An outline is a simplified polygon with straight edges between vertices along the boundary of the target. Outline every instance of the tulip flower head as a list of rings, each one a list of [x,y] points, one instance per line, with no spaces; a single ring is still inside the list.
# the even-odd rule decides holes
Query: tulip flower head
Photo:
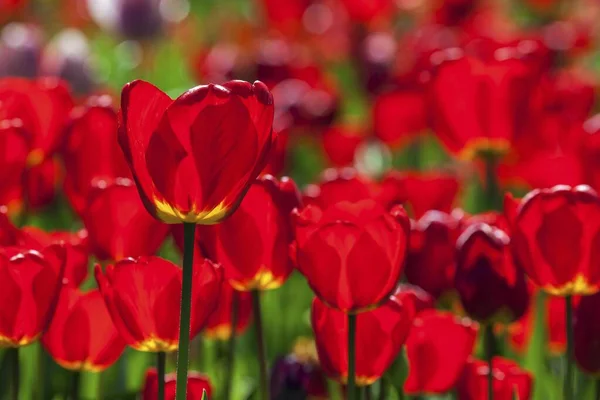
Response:
[[[528,372],[521,369],[518,364],[510,360],[499,357],[494,357],[492,361],[493,387],[494,399],[502,400],[530,400],[532,395],[533,376]],[[474,359],[470,359],[467,364],[457,385],[458,400],[488,400],[487,391],[489,367],[486,362]]]
[[[275,137],[272,132],[273,114],[273,98],[265,85],[260,82],[251,83],[240,81],[233,81],[218,85],[213,84],[192,88],[174,100],[149,83],[139,80],[127,84],[122,91],[119,137],[119,142],[138,188],[139,193],[148,212],[161,221],[173,224],[178,223],[215,224],[224,219],[236,209],[250,184],[265,166]]]
[[[337,203],[323,210],[316,206],[310,205],[301,210],[295,210],[296,244],[298,269],[302,273],[317,296],[324,302],[333,307],[348,313],[354,313],[367,310],[377,306],[387,299],[397,286],[401,275],[406,255],[410,230],[409,220],[401,206],[396,206],[389,212],[373,200],[368,199],[356,203],[344,202]]]
[[[212,387],[208,377],[196,372],[191,371],[188,374],[186,395],[188,400],[202,400],[203,392],[206,391],[208,398],[211,399]],[[146,374],[145,382],[143,388],[141,398],[143,400],[160,400],[158,397],[158,382],[159,378],[156,369],[149,369]],[[174,400],[176,393],[176,375],[173,373],[165,375],[165,400]]]

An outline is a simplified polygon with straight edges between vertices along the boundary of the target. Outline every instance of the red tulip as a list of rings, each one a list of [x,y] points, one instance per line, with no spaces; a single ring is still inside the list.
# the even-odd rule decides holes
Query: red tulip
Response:
[[[312,184],[307,186],[305,190],[303,199],[305,204],[310,204],[315,205],[321,208],[326,208],[339,202],[344,201],[356,202],[361,200],[368,199],[377,198],[379,188],[377,184],[366,177],[359,175],[355,169],[351,168],[340,168],[342,169],[329,168],[324,171],[322,175],[321,180],[318,184]]]
[[[119,142],[131,169],[143,202],[149,213],[166,223],[190,223],[213,224],[222,220],[234,211],[252,181],[265,166],[272,143],[275,137],[272,133],[273,112],[273,97],[263,83],[257,81],[254,85],[241,81],[231,81],[221,86],[212,84],[191,89],[174,100],[149,83],[142,81],[134,81],[125,86],[122,93],[122,120],[119,131]]]
[[[427,292],[421,288],[421,287],[409,284],[399,284],[394,295],[399,296],[410,294],[413,296],[413,303],[415,314],[417,314],[422,311],[435,308],[435,298],[433,297]]]
[[[391,92],[380,95],[375,101],[373,108],[373,120],[375,136],[387,144],[394,147],[398,147],[414,136],[422,132],[427,128],[426,107],[425,97],[421,90],[417,89],[406,89],[402,88]]]
[[[412,294],[406,293],[392,296],[381,306],[371,311],[364,312],[356,316],[356,381],[359,386],[370,385],[382,376],[392,363],[400,351],[410,331],[415,314]],[[344,312],[331,308],[322,301],[316,297],[312,305],[311,320],[321,367],[328,376],[345,383],[348,377],[347,342],[347,317]]]
[[[373,200],[364,200],[356,203],[342,202],[333,205],[323,210],[316,206],[309,205],[300,211],[295,211],[298,269],[307,279],[309,284],[317,296],[326,303],[347,313],[359,312],[378,305],[392,293],[397,285],[401,275],[408,245],[409,221],[402,207],[396,206],[389,213]]]
[[[474,348],[478,327],[476,323],[467,318],[460,318],[450,313],[431,310],[422,312],[416,317],[406,343],[406,351],[409,368],[409,374],[404,385],[405,394],[417,394],[421,393],[436,394],[443,394],[455,386]]]
[[[222,340],[227,340],[231,337],[232,331],[237,335],[243,333],[250,323],[252,312],[252,301],[250,292],[241,292],[234,289],[228,284],[223,284],[220,294],[216,309],[212,312],[206,324],[203,334],[207,337]],[[232,326],[232,311],[234,303],[237,308],[237,321],[235,327]]]
[[[293,209],[300,206],[300,194],[293,181],[286,177],[280,181],[269,175],[264,175],[256,180],[251,186],[235,214],[223,222],[210,228],[214,237],[214,254],[209,251],[209,256],[223,265],[226,278],[235,289],[242,291],[274,289],[282,285],[292,271],[293,267],[289,255],[289,247],[293,240],[293,234],[291,226],[290,213]]]
[[[302,19],[306,10],[310,6],[311,0],[292,0],[282,3],[277,0],[259,0],[261,11],[264,12],[266,19],[270,26],[275,28],[281,32],[287,34],[291,34],[298,33],[298,29],[302,27]]]
[[[274,147],[271,149],[268,162],[262,172],[262,174],[269,174],[274,176],[278,176],[286,169],[287,163],[288,152],[289,132],[286,130],[282,130],[277,133],[277,139]]]
[[[492,361],[493,389],[494,399],[503,400],[512,400],[516,398],[520,400],[530,400],[532,395],[533,376],[528,372],[521,369],[518,364],[510,360],[499,357],[494,357]],[[462,376],[457,385],[458,400],[488,400],[488,382],[489,368],[487,362],[471,359],[466,366],[463,372]]]
[[[87,205],[83,215],[83,219],[89,234],[89,242],[90,252],[102,260],[119,260],[126,257],[133,257],[154,255],[161,245],[169,231],[169,227],[153,218],[146,212],[133,183],[129,179],[121,178],[112,183],[100,181],[99,186],[89,193]]]
[[[458,193],[460,187],[457,177],[450,174],[437,172],[415,173],[403,173],[392,171],[385,176],[381,184],[381,188],[382,194],[379,200],[384,204],[390,204],[401,199],[402,202],[406,202],[416,218],[421,218],[428,210],[437,210],[450,213]]]
[[[27,345],[35,341],[45,330],[54,310],[54,306],[59,292],[64,268],[64,250],[58,246],[52,246],[41,252],[30,250],[22,250],[16,247],[6,247],[0,253],[0,303],[4,305],[0,309],[0,347],[19,347]]]
[[[351,165],[354,161],[356,152],[361,143],[365,140],[366,136],[357,129],[353,127],[336,126],[332,127],[323,134],[323,147],[328,158],[331,164],[340,167]]]
[[[600,371],[600,319],[598,318],[600,301],[600,294],[597,293],[590,296],[582,296],[579,303],[575,309],[573,330],[574,350],[575,359],[581,370],[596,377]]]
[[[0,209],[0,247],[14,246],[18,244],[18,241],[20,236],[20,232],[12,223],[8,215],[8,207],[1,204]]]
[[[51,324],[42,338],[42,344],[55,361],[64,368],[72,370],[80,370],[98,372],[105,369],[118,360],[126,345],[114,325],[109,314],[102,296],[97,289],[83,294],[79,289],[63,286]]]
[[[463,56],[462,50],[454,48],[432,54],[433,63],[438,63],[430,84],[430,99],[429,108],[435,133],[449,150],[462,158],[471,159],[479,152],[490,151],[502,154],[508,151],[511,140],[516,136],[518,125],[514,123],[521,118],[535,83],[534,74],[524,61],[520,60],[507,53],[504,60],[497,57],[492,61],[485,63],[476,58]]]
[[[187,386],[186,395],[188,400],[202,400],[203,392],[206,391],[208,398],[212,398],[212,387],[207,376],[200,374],[196,372],[190,371],[187,378]],[[147,372],[141,398],[143,400],[158,400],[158,375],[156,369],[149,369]],[[175,400],[176,390],[176,373],[165,375],[165,400]]]
[[[525,197],[520,204],[512,225],[512,236],[511,245],[516,264],[523,269],[532,281],[548,293],[559,296],[592,294],[600,290],[600,257],[598,242],[600,235],[600,200],[595,192],[588,186],[556,186],[550,189],[534,190]]]
[[[87,231],[83,229],[77,232],[69,232],[61,231],[47,232],[35,227],[24,227],[19,231],[17,244],[25,248],[41,251],[45,248],[52,245],[63,245],[66,255],[66,261],[63,279],[63,284],[67,284],[76,287],[80,286],[86,279],[88,275]]]
[[[29,208],[34,209],[38,209],[52,203],[56,195],[61,177],[61,166],[58,157],[51,157],[44,160],[39,163],[30,167],[26,172],[24,177],[25,181],[24,188],[25,192],[24,196]]]
[[[66,136],[66,141],[63,151],[63,156],[66,172],[64,184],[64,190],[71,204],[78,214],[82,214],[86,205],[86,200],[93,187],[97,186],[98,182],[105,180],[110,181],[120,177],[131,177],[130,171],[117,141],[117,114],[111,105],[111,99],[108,95],[89,98],[87,104],[73,110]]]
[[[134,259],[124,259],[108,266],[104,275],[100,267],[96,265],[95,274],[97,282],[115,326],[127,344],[137,350],[155,352],[177,350],[179,338],[179,313],[182,279],[182,270],[174,264],[158,257],[151,256]],[[222,281],[222,269],[207,260],[195,263],[193,270],[192,314],[190,333],[191,338],[197,335],[204,326],[217,305]]]
[[[474,223],[465,230],[457,240],[457,246],[455,285],[464,309],[472,318],[485,323],[497,321],[506,323],[515,321],[524,315],[529,305],[529,295],[524,273],[514,266],[510,250],[510,239],[506,232],[496,227],[491,226],[485,223]]]
[[[21,207],[23,195],[23,178],[27,163],[27,158],[30,146],[31,137],[30,133],[23,128],[22,123],[20,119],[0,120],[0,167],[3,172],[3,178],[0,182],[0,204],[6,205],[11,213]]]
[[[392,0],[343,0],[342,3],[344,5],[349,16],[353,21],[363,23],[379,18],[384,18],[391,17],[393,14],[395,5]]]
[[[410,245],[406,265],[405,273],[407,281],[422,288],[437,299],[454,288],[454,278],[456,267],[455,257],[456,253],[456,241],[460,232],[460,220],[453,214],[449,214],[439,211],[432,210],[427,212],[418,220],[411,223]]]

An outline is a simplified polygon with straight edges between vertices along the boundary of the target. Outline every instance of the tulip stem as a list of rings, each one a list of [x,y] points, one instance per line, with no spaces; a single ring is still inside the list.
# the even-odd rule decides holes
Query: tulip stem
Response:
[[[20,371],[19,354],[19,347],[14,347],[16,348],[11,348],[7,350],[6,357],[10,357],[11,363],[12,374],[11,395],[11,400],[18,400],[19,398]]]
[[[484,332],[484,346],[485,358],[488,366],[487,385],[488,400],[493,400],[494,395],[493,384],[493,359],[495,348],[495,337],[493,329],[493,325],[491,324],[486,324]]]
[[[596,400],[600,400],[600,379],[596,379],[595,382],[595,398]]]
[[[574,398],[573,393],[573,372],[572,365],[573,343],[572,320],[572,300],[571,296],[566,296],[565,299],[566,325],[566,337],[567,341],[566,356],[566,369],[564,385],[563,389],[564,391],[563,396],[565,400],[571,400]]]
[[[229,400],[231,396],[232,388],[234,364],[235,349],[236,333],[236,329],[238,317],[238,295],[237,291],[234,291],[232,296],[231,309],[231,332],[228,339],[226,359],[226,366],[224,388],[225,392],[224,399]]]
[[[158,387],[158,400],[165,400],[165,380],[166,358],[166,353],[162,351],[157,353],[157,365]]]
[[[388,385],[385,379],[382,377],[380,380],[380,389],[378,399],[381,400],[386,400],[387,396],[388,389]]]
[[[72,372],[71,383],[71,400],[78,400],[79,398],[79,392],[81,376],[81,372],[79,371],[74,371]]]
[[[352,314],[348,314],[348,365],[347,388],[347,395],[348,400],[356,400],[355,366],[355,352],[356,348],[355,344],[356,340],[356,315]]]
[[[176,400],[185,400],[187,389],[187,375],[189,363],[190,320],[191,316],[191,307],[193,260],[195,232],[196,225],[191,223],[184,223],[184,244],[183,267],[182,290],[180,312],[179,346],[177,364]]]
[[[260,399],[265,400],[269,400],[270,398],[268,381],[267,368],[266,352],[263,329],[260,302],[260,292],[257,290],[252,290],[252,299],[254,323],[256,331],[260,372],[260,379],[259,383],[260,391]]]
[[[372,392],[371,385],[368,385],[364,387],[364,400],[372,400]]]
[[[485,211],[496,210],[502,210],[502,200],[501,189],[499,186],[498,180],[496,176],[496,170],[498,162],[497,156],[492,154],[486,154],[484,159],[485,163],[485,180],[486,178],[485,187]]]

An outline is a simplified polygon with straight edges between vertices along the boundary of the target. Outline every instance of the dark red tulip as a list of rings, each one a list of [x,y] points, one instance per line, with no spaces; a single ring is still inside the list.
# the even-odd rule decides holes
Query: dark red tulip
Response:
[[[442,394],[450,390],[457,382],[474,348],[477,335],[478,324],[467,318],[461,318],[450,313],[428,310],[420,313],[415,319],[406,343],[406,352],[409,368],[409,374],[404,385],[404,393],[409,394]]]
[[[483,223],[474,223],[465,229],[457,240],[456,249],[456,271],[454,283],[464,309],[473,318],[483,323],[498,322],[509,323],[521,318],[525,313],[529,304],[529,295],[524,272],[515,267],[510,250],[510,239],[506,232],[496,227]]]
[[[463,24],[473,13],[479,0],[449,0],[447,1],[438,1],[434,3],[438,5],[435,11],[435,22],[444,25],[451,26]]]
[[[65,269],[63,276],[63,283],[74,287],[78,287],[84,282],[88,275],[88,266],[87,231],[83,229],[77,232],[56,231],[52,232],[47,232],[35,227],[23,227],[18,234],[17,244],[22,247],[41,251],[45,248],[52,245],[61,245],[65,249],[66,257]]]
[[[106,307],[103,297],[97,289],[83,294],[79,289],[63,286],[51,324],[41,340],[44,347],[56,362],[64,368],[72,370],[100,372],[116,362],[125,348],[125,343],[115,327]]]
[[[273,112],[273,97],[262,82],[252,84],[241,81],[233,81],[220,85],[211,84],[190,89],[174,100],[149,83],[137,80],[128,84],[122,90],[121,109],[122,120],[119,131],[119,142],[131,169],[143,202],[149,213],[166,223],[190,223],[213,224],[222,220],[234,211],[252,181],[264,167],[275,137],[272,133]]]
[[[435,298],[430,294],[418,286],[409,284],[399,284],[395,292],[395,296],[402,296],[410,293],[413,297],[413,303],[415,314],[417,314],[422,311],[435,308]]]
[[[581,370],[591,375],[596,376],[600,371],[600,319],[598,319],[600,302],[600,293],[589,296],[582,296],[574,312],[573,338],[574,344],[574,355],[577,363]]]
[[[94,270],[97,282],[115,326],[127,344],[139,351],[157,352],[177,350],[179,338],[179,313],[182,279],[182,269],[172,263],[159,257],[152,257],[127,258],[107,267],[104,274],[99,266]],[[222,283],[222,269],[207,260],[195,263],[193,270],[192,315],[190,331],[191,338],[197,335],[204,326],[217,304]]]
[[[305,204],[310,204],[315,205],[321,208],[326,208],[339,202],[344,201],[356,202],[366,199],[371,199],[376,198],[379,192],[378,185],[366,177],[359,175],[355,169],[347,167],[338,169],[332,168],[326,169],[322,174],[320,182],[316,184],[310,184],[305,188],[303,199]]]
[[[61,167],[57,156],[46,159],[40,163],[32,166],[26,171],[25,178],[24,195],[30,209],[38,209],[51,203],[54,199],[57,193],[61,176]]]
[[[512,400],[516,398],[520,400],[530,400],[532,396],[533,376],[528,372],[520,368],[518,364],[513,361],[499,357],[494,357],[492,361],[493,389],[494,399],[503,400]],[[460,379],[457,385],[458,400],[488,400],[488,383],[489,367],[487,362],[471,359],[466,366]]]
[[[383,376],[398,354],[408,335],[412,325],[415,314],[412,294],[406,293],[392,296],[379,307],[373,310],[360,313],[356,318],[356,368],[355,377],[357,385],[362,386],[371,384]],[[347,340],[348,318],[344,312],[331,308],[317,297],[313,301],[311,315],[311,321],[321,366],[326,374],[332,378],[344,383],[348,380]]]
[[[212,387],[208,377],[199,373],[190,370],[187,377],[187,383],[186,398],[189,400],[202,400],[203,393],[205,390],[209,400],[212,398]],[[158,375],[156,369],[149,369],[147,372],[141,398],[143,400],[160,400],[158,397]],[[176,373],[172,373],[165,375],[165,400],[175,400],[176,390]]]
[[[354,161],[357,149],[361,143],[365,140],[366,136],[355,127],[333,126],[323,134],[323,147],[328,158],[331,164],[338,167],[352,165]]]
[[[578,187],[558,186],[548,189],[539,189],[531,191],[520,203],[516,216],[512,222],[512,234],[511,245],[516,265],[524,271],[534,283],[548,293],[560,296],[593,294],[600,289],[600,225],[600,200],[594,190],[583,185]]]
[[[432,55],[432,61],[438,64],[430,82],[429,109],[435,133],[449,150],[464,159],[471,159],[481,152],[492,152],[502,154],[508,152],[511,141],[518,133],[516,121],[523,118],[535,80],[532,72],[526,63],[509,54],[504,55],[505,59],[495,59],[489,62],[484,62],[473,57],[464,56],[462,50],[454,48],[449,50],[437,52]]]
[[[294,182],[286,176],[279,181],[270,175],[263,175],[252,184],[236,212],[225,221],[209,229],[214,236],[214,252],[209,251],[208,255],[223,265],[226,278],[235,289],[242,291],[274,289],[282,285],[292,271],[293,266],[289,256],[289,247],[293,240],[290,212],[301,205],[299,192]]]
[[[241,292],[234,289],[230,285],[225,283],[222,286],[219,299],[217,302],[217,306],[210,316],[203,331],[204,336],[220,340],[228,340],[233,332],[238,335],[244,332],[251,322],[252,308],[252,303],[251,294],[247,292]],[[235,303],[237,310],[237,321],[235,327],[232,326],[232,311]]]
[[[151,217],[146,211],[133,182],[125,178],[120,178],[113,182],[98,181],[98,187],[89,193],[86,209],[83,213],[83,218],[89,237],[89,248],[91,253],[102,260],[119,260],[126,257],[133,257],[154,255],[160,247],[169,231],[169,226]]]
[[[108,95],[89,98],[86,106],[77,107],[73,110],[67,132],[63,155],[65,170],[64,191],[76,212],[81,215],[86,207],[86,201],[89,194],[99,181],[111,181],[120,177],[131,177],[130,171],[117,141],[117,114],[111,105],[111,99]]]
[[[310,205],[299,211],[294,212],[296,228],[297,257],[298,269],[307,279],[310,286],[320,299],[331,306],[348,313],[360,312],[380,304],[394,291],[400,279],[407,250],[410,230],[409,220],[401,206],[396,206],[389,213],[373,200],[364,200],[356,203],[341,202],[324,209]]]
[[[437,210],[450,213],[460,188],[459,182],[456,176],[448,173],[437,172],[411,173],[403,173],[396,171],[392,171],[383,178],[381,185],[381,192],[380,201],[384,204],[391,204],[400,201],[408,204],[407,208],[411,210],[416,219],[424,215],[426,211],[433,210]]]
[[[373,108],[373,120],[375,136],[387,144],[393,147],[399,147],[412,137],[422,132],[427,128],[426,107],[425,97],[421,89],[404,88],[400,88],[393,91],[383,94],[376,98]]]
[[[262,172],[264,174],[270,174],[274,176],[279,176],[285,170],[287,165],[289,134],[288,130],[282,130],[277,133],[277,139],[274,147],[271,149],[268,162]]]
[[[456,241],[460,233],[460,220],[453,214],[449,214],[439,211],[432,210],[427,212],[418,220],[411,223],[410,245],[406,265],[405,273],[407,281],[422,288],[437,299],[454,288],[454,277],[456,269]]]
[[[36,341],[46,328],[52,315],[61,284],[62,276],[64,269],[64,254],[63,249],[57,246],[52,246],[41,252],[30,250],[25,250],[15,247],[7,247],[0,251],[0,302],[5,305],[0,308],[0,347],[21,347]]]

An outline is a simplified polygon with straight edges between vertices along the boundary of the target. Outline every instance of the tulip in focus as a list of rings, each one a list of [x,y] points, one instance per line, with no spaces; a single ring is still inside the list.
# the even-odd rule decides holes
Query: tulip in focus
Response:
[[[409,220],[401,206],[396,206],[389,213],[373,200],[365,200],[355,203],[341,202],[324,209],[310,205],[294,212],[297,247],[297,262],[299,271],[305,276],[310,286],[320,300],[332,307],[350,314],[365,311],[378,306],[395,290],[401,275],[406,255],[410,230]]]
[[[106,307],[103,297],[99,291],[95,290],[85,293],[76,288],[64,287],[61,292],[51,324],[42,338],[42,344],[55,361],[64,368],[71,370],[99,372],[104,370],[118,360],[125,347],[125,343],[115,327]]]
[[[237,207],[252,181],[265,166],[275,137],[272,132],[273,114],[273,98],[265,85],[260,82],[231,81],[220,85],[211,84],[190,89],[174,100],[151,84],[138,80],[128,84],[123,88],[121,102],[121,121],[119,129],[119,142],[129,165],[143,202],[149,213],[161,221],[172,224],[179,223],[215,224],[229,216]]]
[[[104,274],[100,266],[96,266],[95,271],[96,280],[106,303],[109,312],[117,329],[127,344],[139,351],[158,352],[168,352],[177,350],[179,342],[179,313],[182,279],[182,269],[172,263],[159,257],[149,256],[135,259],[127,258],[106,267]],[[216,307],[222,283],[222,269],[209,261],[205,260],[195,264],[193,270],[192,316],[190,332],[190,338],[196,336],[205,325],[210,315]]]

